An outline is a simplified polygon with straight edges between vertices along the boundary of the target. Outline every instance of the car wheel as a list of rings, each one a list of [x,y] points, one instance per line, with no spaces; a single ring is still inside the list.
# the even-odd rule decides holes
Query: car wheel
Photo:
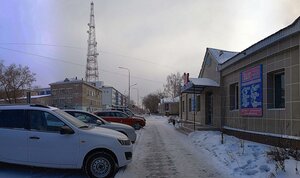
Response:
[[[137,123],[133,125],[133,127],[135,130],[139,130],[141,127],[142,126],[138,123]]]
[[[117,167],[115,162],[111,155],[104,152],[98,152],[89,156],[85,164],[85,168],[84,168],[87,175],[91,178],[105,178],[114,177],[115,172]]]

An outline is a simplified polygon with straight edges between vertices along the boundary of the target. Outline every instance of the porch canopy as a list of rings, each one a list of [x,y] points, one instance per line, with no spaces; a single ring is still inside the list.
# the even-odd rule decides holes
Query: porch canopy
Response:
[[[208,78],[190,78],[188,82],[183,86],[181,88],[181,93],[201,93],[204,89],[206,87],[220,87],[220,85],[215,81]]]

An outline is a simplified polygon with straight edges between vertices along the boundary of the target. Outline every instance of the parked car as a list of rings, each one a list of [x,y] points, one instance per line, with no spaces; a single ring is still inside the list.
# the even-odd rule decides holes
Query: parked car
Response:
[[[132,112],[129,108],[125,107],[115,107],[113,108],[112,109],[112,110],[116,110],[121,111],[125,113],[131,117],[142,119],[146,122],[146,119],[142,116],[136,114]]]
[[[133,127],[133,128],[137,130],[145,126],[145,120],[133,117],[128,116],[126,113],[120,111],[114,110],[108,110],[106,111],[97,111],[93,113],[98,116],[99,116],[107,121],[114,122],[116,122],[129,125]]]
[[[0,162],[19,164],[32,166],[56,168],[82,168],[89,177],[113,177],[118,167],[122,167],[130,163],[132,159],[132,153],[133,147],[128,137],[121,133],[113,130],[99,127],[90,126],[59,109],[51,107],[39,105],[16,105],[12,106],[0,106],[0,138],[1,142],[0,151]]]
[[[120,132],[126,135],[131,141],[133,144],[136,140],[136,138],[137,136],[134,129],[130,126],[124,124],[118,123],[109,122],[105,120],[100,117],[88,112],[79,110],[64,110],[64,111],[78,119],[88,124],[92,124],[96,126],[102,127],[115,130]]]

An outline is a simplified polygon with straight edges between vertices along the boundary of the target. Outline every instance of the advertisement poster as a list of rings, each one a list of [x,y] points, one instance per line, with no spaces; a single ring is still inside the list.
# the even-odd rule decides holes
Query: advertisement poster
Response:
[[[242,72],[241,73],[241,85],[240,89],[241,101],[241,106],[240,115],[243,116],[262,116],[263,112],[262,113],[263,106],[262,108],[263,102],[263,98],[262,93],[263,89],[262,76],[262,65],[258,65],[258,66],[248,69]]]

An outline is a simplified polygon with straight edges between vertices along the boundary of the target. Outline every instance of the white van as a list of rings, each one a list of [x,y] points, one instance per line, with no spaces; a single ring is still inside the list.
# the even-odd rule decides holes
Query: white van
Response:
[[[132,145],[127,136],[119,132],[99,127],[90,126],[82,122],[70,115],[56,108],[39,105],[15,105],[13,106],[0,106],[0,162],[19,164],[42,167],[59,168],[82,168],[89,177],[113,177],[117,169],[130,163],[132,158]]]

